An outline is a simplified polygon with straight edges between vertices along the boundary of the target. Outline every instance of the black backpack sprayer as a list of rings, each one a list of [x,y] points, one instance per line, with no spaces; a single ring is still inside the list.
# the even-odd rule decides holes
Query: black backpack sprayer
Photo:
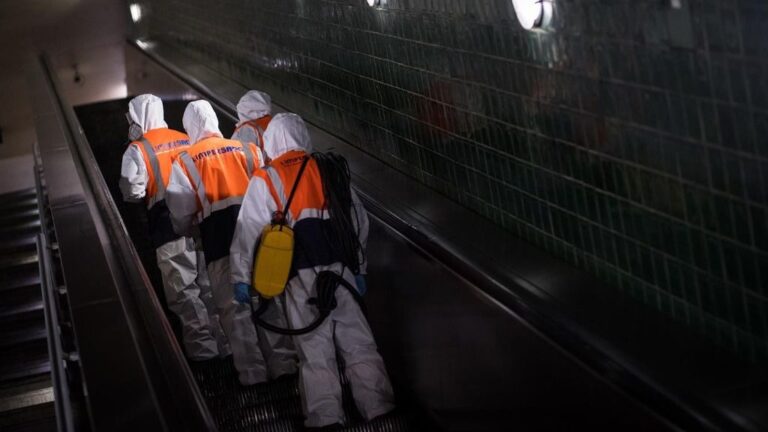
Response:
[[[274,213],[271,223],[262,231],[254,262],[253,287],[259,300],[259,307],[254,311],[251,303],[253,324],[273,332],[292,336],[306,334],[318,328],[337,306],[335,295],[336,289],[341,286],[347,289],[365,313],[364,303],[357,289],[340,275],[332,271],[322,271],[317,274],[315,280],[317,296],[309,300],[309,304],[317,308],[319,313],[316,319],[306,327],[297,329],[283,328],[264,321],[261,317],[273,303],[272,299],[283,292],[287,284],[293,260],[294,245],[298,244],[301,248],[301,238],[296,242],[293,231],[288,224],[285,216],[310,158],[314,159],[320,172],[325,200],[325,207],[329,214],[328,227],[325,238],[332,250],[337,251],[343,264],[356,275],[360,273],[360,265],[365,260],[356,225],[357,210],[353,203],[350,186],[351,177],[347,161],[341,156],[331,152],[325,153],[316,152],[305,157],[284,208]]]

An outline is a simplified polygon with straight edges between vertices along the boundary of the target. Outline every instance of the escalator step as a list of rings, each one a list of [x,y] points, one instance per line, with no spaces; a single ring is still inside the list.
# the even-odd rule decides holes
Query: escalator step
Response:
[[[54,392],[48,373],[46,375],[24,379],[19,379],[7,386],[0,387],[0,429],[4,432],[31,432],[56,431],[55,410],[53,403]]]
[[[211,411],[221,431],[241,431],[245,430],[264,431],[291,431],[301,424],[302,417],[297,383],[295,377],[286,377],[274,382],[245,387],[239,384],[231,357],[226,359],[203,362],[192,362],[191,367],[194,375]]]
[[[297,375],[286,376],[268,383],[245,387],[239,384],[231,357],[223,360],[214,360],[206,362],[192,362],[191,368],[211,412],[222,432],[231,431],[290,432],[303,430],[303,421]],[[359,420],[360,416],[356,413],[347,388],[345,392],[345,411],[350,423],[342,431],[367,432],[381,431],[396,432],[409,430],[407,419],[396,414],[382,416],[371,422],[363,422]]]

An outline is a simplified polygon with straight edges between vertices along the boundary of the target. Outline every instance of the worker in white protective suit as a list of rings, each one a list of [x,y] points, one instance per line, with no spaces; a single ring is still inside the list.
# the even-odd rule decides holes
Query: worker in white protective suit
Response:
[[[165,123],[162,101],[154,95],[144,94],[130,100],[128,114],[130,143],[123,155],[119,185],[125,201],[132,202],[145,201],[148,208],[148,221],[151,240],[156,250],[157,263],[161,273],[167,306],[180,319],[182,327],[182,343],[187,356],[193,360],[206,360],[216,357],[229,355],[229,345],[221,329],[212,298],[202,253],[196,251],[195,242],[192,238],[178,235],[173,231],[165,198],[165,193],[170,174],[172,159],[180,150],[189,146],[189,140],[186,134],[169,129]]]
[[[317,297],[316,278],[319,272],[330,271],[342,276],[348,286],[355,286],[355,277],[324,237],[328,231],[329,216],[317,163],[310,157],[306,163],[288,209],[282,209],[311,149],[308,132],[303,120],[296,114],[277,114],[265,132],[265,153],[273,161],[263,172],[253,178],[246,193],[238,219],[230,254],[235,297],[245,303],[251,301],[248,291],[252,275],[254,252],[263,228],[270,223],[275,212],[285,212],[288,224],[294,231],[295,245],[291,276],[284,292],[288,327],[293,329],[306,328],[319,314],[310,299]],[[299,356],[300,386],[306,427],[320,427],[343,423],[342,392],[335,353],[342,356],[354,399],[360,413],[369,420],[394,409],[392,388],[370,328],[358,304],[349,290],[340,287],[335,290],[336,307],[319,327],[310,333],[293,337]],[[352,191],[356,227],[361,245],[365,247],[368,230],[367,214],[356,196]],[[364,262],[360,273],[365,273]]]
[[[267,367],[251,317],[250,308],[236,302],[231,289],[229,251],[240,206],[251,176],[263,165],[264,159],[260,150],[252,143],[245,144],[232,140],[222,138],[215,113],[208,101],[195,101],[188,105],[183,116],[183,124],[193,145],[179,154],[173,164],[170,181],[166,195],[174,228],[179,233],[185,233],[197,226],[200,231],[215,303],[225,332],[229,340],[235,365],[242,385],[249,385],[263,382],[268,379]],[[295,354],[277,348],[269,353],[276,358],[270,358],[270,366],[276,366],[270,373],[273,377],[296,372]]]
[[[271,97],[266,93],[254,90],[250,90],[246,94],[242,96],[237,105],[238,121],[236,128],[231,139],[239,141],[243,143],[254,143],[263,151],[263,135],[271,119]]]

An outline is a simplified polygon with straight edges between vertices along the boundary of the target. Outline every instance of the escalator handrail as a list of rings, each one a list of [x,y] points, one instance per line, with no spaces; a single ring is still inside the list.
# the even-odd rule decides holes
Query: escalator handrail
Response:
[[[35,173],[34,177],[41,231],[37,236],[36,242],[44,318],[49,359],[51,380],[54,393],[54,407],[58,432],[75,432],[74,418],[70,395],[69,383],[63,362],[66,355],[62,345],[59,315],[59,307],[55,299],[55,282],[54,269],[47,234],[47,215],[45,209],[45,197],[42,184],[39,161],[39,149],[36,144],[33,149],[34,167]]]
[[[73,413],[70,397],[69,385],[63,363],[65,356],[60,337],[58,311],[54,301],[54,287],[52,269],[52,260],[48,243],[44,234],[37,234],[37,246],[40,276],[48,350],[51,370],[51,376],[54,393],[54,405],[58,432],[75,432]]]

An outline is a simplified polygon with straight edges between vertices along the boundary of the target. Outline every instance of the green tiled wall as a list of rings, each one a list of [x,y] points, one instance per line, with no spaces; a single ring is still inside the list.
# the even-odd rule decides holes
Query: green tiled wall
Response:
[[[140,2],[146,12],[136,31],[157,42],[174,47],[242,83],[268,91],[287,106],[548,251],[599,276],[613,286],[681,320],[716,341],[754,359],[768,359],[768,6],[764,0],[682,0],[683,9],[674,9],[670,0],[556,0],[553,28],[545,33],[526,32],[518,25],[507,0],[388,0],[383,7],[370,8],[364,0],[156,0]]]

